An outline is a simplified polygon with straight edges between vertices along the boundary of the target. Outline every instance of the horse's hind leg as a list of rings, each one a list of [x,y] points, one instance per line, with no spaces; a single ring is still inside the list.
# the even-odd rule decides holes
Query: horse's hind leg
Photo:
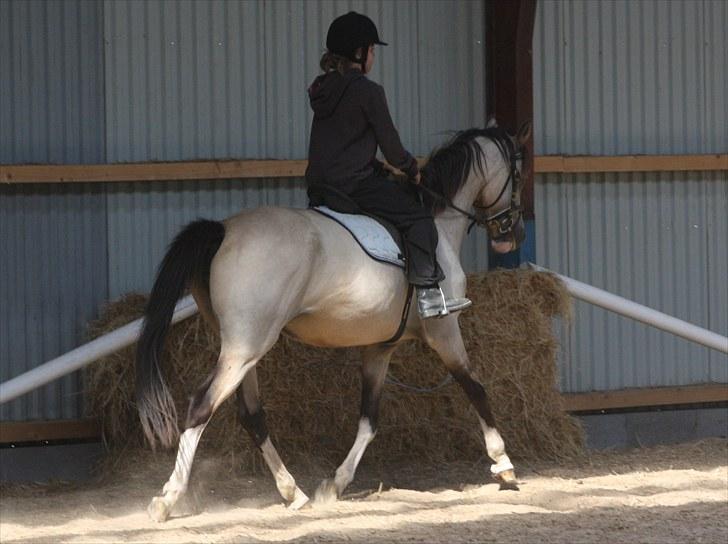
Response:
[[[213,413],[218,407],[238,386],[245,376],[255,365],[260,358],[271,346],[272,342],[266,348],[253,354],[240,349],[228,350],[223,346],[216,368],[191,399],[184,431],[181,435],[174,471],[163,488],[162,495],[153,498],[148,508],[148,512],[151,518],[159,522],[165,521],[179,498],[186,490],[195,453],[200,437]]]
[[[265,414],[259,398],[259,392],[256,369],[252,368],[246,375],[238,391],[238,412],[241,423],[261,452],[265,461],[276,481],[276,485],[282,497],[290,503],[289,508],[293,510],[297,510],[307,503],[309,499],[296,484],[294,479],[284,465],[271,441],[266,423]]]
[[[396,348],[391,346],[369,346],[363,350],[362,359],[362,387],[361,412],[356,439],[349,453],[344,461],[336,471],[334,480],[324,480],[317,489],[315,499],[317,503],[324,503],[336,500],[353,479],[358,465],[367,447],[377,432],[379,407],[382,390],[390,359]]]
[[[505,450],[504,442],[498,431],[485,390],[481,384],[473,378],[469,365],[469,361],[462,338],[456,315],[442,320],[429,320],[423,324],[426,341],[440,356],[448,370],[464,391],[478,414],[488,455],[495,462],[491,467],[491,473],[507,487],[514,488],[517,484],[513,466]]]

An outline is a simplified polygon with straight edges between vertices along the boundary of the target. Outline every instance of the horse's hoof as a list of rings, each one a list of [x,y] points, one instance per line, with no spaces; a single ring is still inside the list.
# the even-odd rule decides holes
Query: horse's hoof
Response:
[[[161,497],[154,497],[150,503],[147,509],[148,514],[153,521],[160,523],[165,522],[169,517],[170,512],[168,507],[164,501]]]
[[[295,511],[299,510],[303,507],[309,503],[309,499],[307,495],[300,490],[301,489],[296,488],[294,498],[288,506],[288,510]]]
[[[324,479],[317,489],[315,495],[315,503],[318,505],[330,504],[338,500],[338,492],[334,481],[330,479]]]
[[[500,490],[519,490],[518,484],[518,480],[516,478],[514,470],[510,469],[493,475],[494,479],[499,482],[500,486]]]

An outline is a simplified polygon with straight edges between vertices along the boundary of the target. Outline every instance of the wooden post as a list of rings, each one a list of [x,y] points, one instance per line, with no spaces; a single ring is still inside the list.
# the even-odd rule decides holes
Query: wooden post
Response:
[[[494,115],[499,125],[514,134],[522,122],[533,120],[533,80],[532,45],[536,0],[486,0],[486,80],[488,117]],[[533,219],[533,136],[528,145],[527,176],[523,194],[525,218]]]
[[[522,122],[533,120],[533,83],[532,50],[533,32],[536,7],[536,0],[485,0],[486,26],[486,101],[488,117],[495,116],[498,124],[512,133],[516,132]],[[524,220],[534,220],[533,193],[533,136],[527,144],[527,161],[524,165],[524,186],[522,194],[522,202],[524,210]],[[491,268],[495,266],[517,267],[521,259],[521,255],[501,256],[491,252],[490,257]],[[534,260],[533,251],[526,251],[525,260]],[[533,239],[527,240],[526,245],[531,248],[535,247]],[[533,228],[528,229],[532,236]]]

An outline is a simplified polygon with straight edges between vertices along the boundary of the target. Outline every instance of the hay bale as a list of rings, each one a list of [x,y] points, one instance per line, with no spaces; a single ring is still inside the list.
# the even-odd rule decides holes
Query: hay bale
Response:
[[[485,386],[511,458],[523,460],[560,460],[581,454],[582,434],[577,422],[566,414],[556,387],[556,342],[552,333],[552,318],[570,316],[569,298],[560,282],[551,275],[524,270],[500,271],[470,276],[468,292],[475,304],[460,317],[464,338],[475,374]],[[258,365],[258,378],[272,438],[287,463],[337,467],[354,441],[359,411],[360,386],[358,349],[316,349],[283,337]],[[478,460],[486,454],[476,415],[459,386],[450,382],[431,392],[416,392],[388,382],[383,393],[379,433],[365,454],[367,464],[389,463],[395,458],[436,462]],[[102,421],[105,438],[111,449],[144,447],[134,403],[134,345],[91,366],[86,373],[89,413]],[[167,378],[181,414],[185,414],[188,398],[213,368],[220,344],[198,315],[172,327],[167,343]],[[203,446],[228,455],[235,464],[253,470],[262,469],[262,461],[236,419],[235,402],[232,398],[219,408],[203,436]],[[390,364],[390,378],[420,389],[432,389],[448,377],[437,355],[420,342],[407,342],[398,349]],[[129,295],[108,306],[100,319],[91,326],[92,335],[98,336],[141,316],[146,296]]]

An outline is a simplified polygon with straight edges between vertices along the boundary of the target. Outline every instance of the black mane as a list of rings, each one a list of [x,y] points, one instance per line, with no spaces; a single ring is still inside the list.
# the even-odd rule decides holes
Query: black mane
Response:
[[[441,211],[446,207],[446,202],[451,200],[463,185],[473,167],[477,167],[482,174],[485,160],[482,148],[475,140],[479,137],[484,137],[493,141],[501,152],[506,163],[510,163],[510,156],[514,151],[514,145],[510,137],[504,129],[497,127],[473,128],[458,132],[454,136],[449,142],[431,153],[426,164],[422,170],[422,184],[433,192],[443,196],[446,200],[433,198],[427,191],[423,193],[426,206],[436,213]]]

